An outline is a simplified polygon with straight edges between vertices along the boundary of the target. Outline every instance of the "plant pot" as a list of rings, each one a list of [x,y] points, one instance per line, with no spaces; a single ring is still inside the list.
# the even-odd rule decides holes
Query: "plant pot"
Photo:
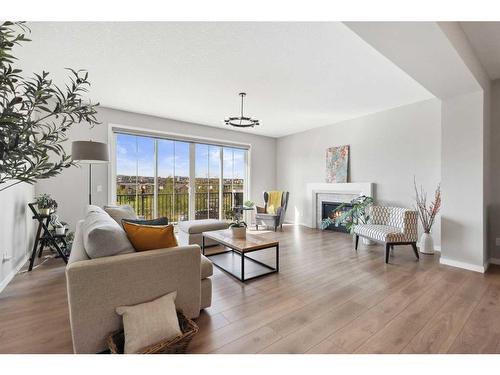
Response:
[[[235,238],[246,238],[246,227],[231,227],[232,235]]]
[[[51,208],[39,208],[39,213],[42,215],[49,215],[51,212]]]
[[[55,234],[58,235],[63,235],[65,234],[66,228],[64,227],[56,227],[55,230]]]
[[[430,233],[423,233],[420,239],[419,248],[420,252],[426,254],[434,254],[434,248],[433,239]]]

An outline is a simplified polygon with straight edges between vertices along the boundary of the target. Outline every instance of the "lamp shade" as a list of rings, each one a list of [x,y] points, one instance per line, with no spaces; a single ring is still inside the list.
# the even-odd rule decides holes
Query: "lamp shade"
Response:
[[[106,143],[90,141],[73,141],[72,144],[72,160],[77,161],[81,163],[87,163],[91,164],[96,163],[105,163],[109,161],[108,147]]]

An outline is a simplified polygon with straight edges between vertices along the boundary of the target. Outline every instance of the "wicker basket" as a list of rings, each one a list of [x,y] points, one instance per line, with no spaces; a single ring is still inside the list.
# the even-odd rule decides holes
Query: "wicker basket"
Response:
[[[185,316],[181,311],[177,311],[177,315],[182,335],[176,337],[172,339],[162,341],[144,348],[137,352],[137,354],[181,354],[185,353],[190,342],[199,329],[197,325],[190,319]],[[124,343],[125,339],[123,330],[120,330],[108,335],[107,342],[109,349],[112,354],[124,354]]]

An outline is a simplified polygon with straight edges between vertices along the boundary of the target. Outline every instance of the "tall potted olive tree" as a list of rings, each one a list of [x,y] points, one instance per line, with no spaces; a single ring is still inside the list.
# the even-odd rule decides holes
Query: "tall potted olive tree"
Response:
[[[92,126],[98,123],[96,116],[97,105],[85,100],[84,96],[90,85],[87,71],[69,69],[69,82],[63,89],[55,85],[49,77],[49,73],[44,71],[31,77],[23,77],[21,69],[15,67],[16,58],[13,54],[13,47],[31,41],[26,36],[31,30],[22,22],[3,22],[0,27],[0,192],[22,182],[32,184],[41,179],[49,178],[58,174],[65,168],[72,166],[71,156],[66,153],[62,145],[67,139],[66,132],[75,124],[84,122]]]

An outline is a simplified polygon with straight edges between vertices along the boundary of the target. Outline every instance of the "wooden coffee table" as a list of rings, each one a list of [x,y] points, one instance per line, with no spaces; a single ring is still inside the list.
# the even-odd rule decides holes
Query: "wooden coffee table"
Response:
[[[221,230],[205,232],[202,233],[202,252],[205,256],[205,238],[209,238],[217,243],[230,249],[229,251],[225,251],[210,255],[206,255],[212,262],[217,267],[234,277],[243,282],[270,274],[279,272],[279,242],[267,239],[257,235],[247,234],[246,238],[234,238],[230,229]],[[275,248],[275,263],[274,267],[258,260],[250,257],[246,254],[271,248]],[[245,269],[250,269],[251,277],[245,277]]]

